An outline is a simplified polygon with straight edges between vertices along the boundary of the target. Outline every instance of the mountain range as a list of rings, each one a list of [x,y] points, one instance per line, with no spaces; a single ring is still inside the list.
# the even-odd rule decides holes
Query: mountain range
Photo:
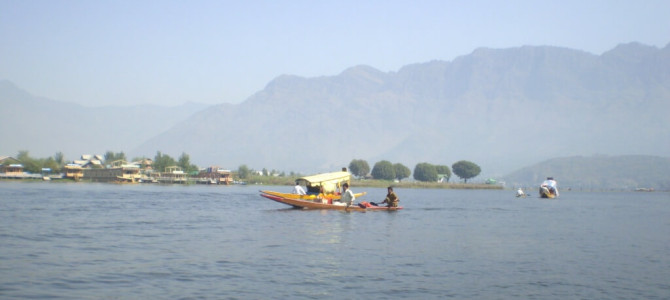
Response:
[[[670,158],[644,155],[623,155],[619,156],[593,155],[591,156],[579,156],[554,158],[522,168],[507,175],[502,178],[508,187],[531,187],[533,191],[547,177],[552,176],[558,181],[560,189],[589,190],[632,190],[640,188],[652,188],[659,191],[670,191]]]
[[[83,154],[103,154],[107,151],[127,153],[131,149],[160,133],[169,129],[177,123],[184,120],[197,111],[203,109],[206,105],[195,103],[188,103],[173,107],[166,107],[154,105],[140,105],[129,107],[115,106],[91,107],[35,96],[21,89],[8,80],[1,80],[0,85],[0,111],[4,112],[0,120],[0,155],[14,156],[21,150],[29,151],[30,156],[39,158],[52,156],[57,152],[62,152],[69,161],[77,159]]]
[[[621,155],[636,154],[666,156],[670,147],[670,122],[666,117],[670,107],[670,44],[661,49],[636,43],[620,45],[600,55],[553,46],[527,46],[505,49],[481,48],[451,61],[433,61],[405,66],[397,71],[383,72],[369,66],[354,66],[337,75],[308,78],[282,74],[242,103],[207,106],[190,104],[183,107],[116,107],[90,108],[32,96],[7,82],[0,82],[0,107],[8,113],[2,121],[0,153],[11,154],[20,149],[46,149],[52,152],[80,153],[103,152],[107,150],[124,151],[131,156],[153,157],[157,151],[177,157],[183,152],[190,154],[191,161],[202,166],[215,165],[233,169],[243,164],[256,169],[264,168],[307,173],[338,169],[354,159],[364,159],[372,165],[381,159],[403,164],[412,169],[417,163],[426,162],[451,166],[455,161],[468,160],[481,166],[483,176],[499,176],[550,158],[585,155]]]
[[[197,113],[184,122],[144,143],[135,151],[147,153],[158,148],[170,153],[185,151],[195,157],[233,167],[245,163],[255,168],[303,171],[322,171],[346,166],[353,159],[364,159],[373,164],[382,159],[412,167],[419,162],[450,165],[459,160],[469,160],[481,166],[483,174],[503,174],[548,158],[597,154],[619,155],[630,154],[666,155],[670,145],[670,121],[665,117],[670,109],[670,46],[660,49],[634,43],[621,45],[601,55],[595,55],[575,50],[547,46],[506,49],[480,49],[451,61],[434,61],[406,66],[395,72],[382,72],[368,66],[351,67],[338,75],[312,78],[284,75],[270,82],[265,88],[238,105],[217,105]]]

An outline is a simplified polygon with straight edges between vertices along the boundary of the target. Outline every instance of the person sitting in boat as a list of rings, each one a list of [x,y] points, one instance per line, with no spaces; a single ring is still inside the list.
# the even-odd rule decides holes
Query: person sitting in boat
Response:
[[[293,194],[304,195],[306,195],[306,193],[304,189],[299,183],[299,181],[296,181],[296,184],[293,190]]]
[[[349,187],[348,183],[344,183],[342,186],[343,188],[343,192],[341,198],[337,201],[333,201],[334,206],[335,205],[339,205],[344,206],[344,205],[349,206],[353,205],[355,198],[354,194],[349,188]]]
[[[387,207],[391,207],[396,208],[398,207],[399,199],[393,190],[393,187],[389,186],[387,189],[387,195],[383,202],[380,203],[383,204],[387,204]]]
[[[559,193],[557,187],[557,183],[554,179],[553,177],[547,177],[547,179],[543,182],[541,186],[546,187],[548,188],[551,193],[558,197],[559,195]]]
[[[524,190],[523,192],[522,188],[518,188],[516,195],[516,197],[524,197],[525,195]]]

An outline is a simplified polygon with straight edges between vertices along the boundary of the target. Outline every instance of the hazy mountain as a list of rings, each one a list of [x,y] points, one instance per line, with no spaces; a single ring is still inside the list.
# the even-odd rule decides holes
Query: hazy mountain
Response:
[[[480,49],[450,61],[434,61],[406,66],[395,72],[382,72],[368,66],[351,67],[338,75],[312,78],[284,75],[273,80],[263,89],[240,104],[212,106],[146,142],[133,152],[152,155],[158,150],[175,155],[185,152],[199,165],[215,164],[234,169],[243,163],[251,167],[306,172],[330,170],[345,166],[353,159],[366,159],[371,165],[382,159],[402,163],[412,169],[418,161],[450,165],[459,160],[470,160],[482,166],[482,176],[501,175],[548,158],[596,154],[619,155],[632,154],[665,155],[670,147],[670,122],[666,117],[670,107],[670,47],[658,48],[632,43],[619,46],[601,55],[557,47],[524,47],[508,49]]]
[[[509,187],[527,187],[536,188],[548,175],[553,177],[559,182],[559,190],[571,188],[578,190],[622,189],[631,190],[638,188],[652,188],[666,191],[670,190],[670,158],[640,155],[612,156],[597,155],[588,157],[582,156],[555,158],[518,170],[508,175],[503,178]]]
[[[0,81],[0,108],[4,113],[0,121],[0,155],[14,155],[20,150],[29,150],[33,156],[46,157],[62,150],[70,160],[83,153],[124,152],[129,156],[154,156],[157,150],[177,158],[183,151],[190,154],[192,161],[201,166],[216,165],[233,169],[242,164],[258,169],[264,168],[307,173],[336,169],[347,165],[353,159],[366,159],[371,165],[382,159],[405,164],[411,169],[420,162],[450,165],[461,159],[473,161],[482,167],[482,178],[501,175],[550,158],[600,154],[612,156],[634,154],[665,156],[670,148],[670,121],[665,117],[670,109],[670,45],[661,49],[634,43],[619,46],[601,55],[557,47],[523,47],[508,49],[479,49],[450,61],[434,61],[406,66],[395,72],[382,72],[368,66],[354,66],[335,76],[308,78],[286,75],[278,76],[263,89],[239,105],[224,104],[207,107],[192,103],[177,107],[144,106],[122,107],[89,107],[33,96],[7,81]]]
[[[88,107],[34,96],[22,90],[6,79],[0,82],[0,111],[4,112],[0,120],[0,155],[14,156],[21,150],[28,150],[31,156],[41,158],[51,156],[58,152],[63,152],[68,160],[76,159],[82,154],[103,154],[107,151],[122,152],[126,153],[148,139],[172,127],[197,111],[207,107],[203,104],[191,103],[173,107],[164,107],[152,105],[140,105],[128,107],[113,106],[99,107]],[[155,153],[147,153],[149,157],[153,157]]]

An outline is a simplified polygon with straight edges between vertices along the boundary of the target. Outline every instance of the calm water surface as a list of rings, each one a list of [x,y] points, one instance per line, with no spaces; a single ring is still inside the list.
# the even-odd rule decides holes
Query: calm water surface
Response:
[[[0,182],[0,298],[99,299],[305,299],[328,298],[378,299],[397,298],[430,299],[670,299],[670,193],[591,193],[562,191],[560,199],[514,198],[514,191],[480,191],[396,189],[405,210],[397,212],[348,213],[344,212],[295,210],[258,196],[259,188],[290,191],[292,187],[228,186],[170,186],[40,182]],[[368,191],[362,200],[379,201],[384,198],[385,189],[354,188],[355,192]]]

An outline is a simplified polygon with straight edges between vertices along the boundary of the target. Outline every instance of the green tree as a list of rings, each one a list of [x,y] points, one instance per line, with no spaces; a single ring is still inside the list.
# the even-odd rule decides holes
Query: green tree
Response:
[[[370,172],[370,168],[368,164],[365,160],[359,159],[355,159],[350,162],[349,167],[350,172],[354,175],[360,178],[365,176]]]
[[[164,172],[166,167],[174,166],[177,165],[176,161],[171,157],[169,155],[163,154],[159,151],[158,151],[154,159],[153,165],[153,169],[159,172]]]
[[[241,165],[238,169],[238,177],[241,179],[245,179],[249,178],[250,173],[250,169],[245,165]]]
[[[62,152],[58,152],[54,155],[54,159],[59,166],[62,167],[65,163],[65,158],[63,153]]]
[[[112,151],[108,151],[103,155],[105,164],[110,164],[115,161],[121,160],[126,161],[126,156],[124,152],[121,152],[115,153]]]
[[[440,175],[445,175],[445,178],[447,182],[448,182],[452,174],[450,169],[448,166],[444,165],[436,165],[436,170],[439,176]]]
[[[17,155],[16,159],[23,162],[23,160],[27,160],[31,159],[29,155],[29,151],[25,150],[20,150]]]
[[[386,160],[383,160],[376,163],[373,168],[371,174],[373,178],[383,180],[391,180],[395,179],[396,176],[394,168],[392,163]]]
[[[462,160],[453,164],[452,167],[453,173],[462,179],[463,179],[466,184],[468,179],[475,177],[481,173],[481,169],[478,165],[474,163],[469,161]]]
[[[400,181],[405,178],[407,178],[410,176],[411,172],[409,168],[400,163],[397,163],[393,165],[395,172],[395,179],[397,179]]]
[[[41,171],[41,164],[37,160],[29,156],[29,151],[25,150],[21,150],[18,154],[16,158],[16,159],[20,161],[23,166],[25,172],[34,173],[40,173]]]
[[[54,172],[59,172],[61,167],[56,161],[53,157],[43,158],[34,158],[30,157],[29,152],[25,150],[20,150],[16,158],[20,161],[23,166],[25,172],[36,174],[40,174],[42,172],[42,168],[50,168]]]
[[[148,158],[144,157],[145,156],[135,156],[137,157],[133,157],[131,161],[134,162],[140,162]]]
[[[414,179],[420,181],[429,182],[433,182],[437,181],[437,170],[435,166],[431,164],[427,163],[420,163],[415,166],[415,168],[413,173],[414,175]]]
[[[61,168],[61,166],[53,157],[49,157],[43,162],[42,167],[43,168],[50,168],[53,174],[54,173],[59,173]]]
[[[190,157],[187,153],[182,153],[177,162],[177,166],[179,166],[184,172],[188,173],[198,171],[198,167],[190,163]]]

